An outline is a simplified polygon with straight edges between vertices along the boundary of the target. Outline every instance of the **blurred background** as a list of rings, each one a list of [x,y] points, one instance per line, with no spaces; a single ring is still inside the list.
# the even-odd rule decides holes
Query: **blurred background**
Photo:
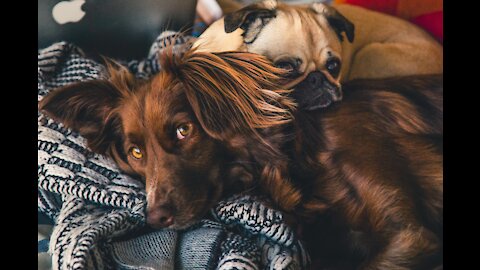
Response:
[[[396,16],[406,19],[430,32],[437,40],[443,43],[443,0],[322,0],[284,0],[280,2],[295,4],[317,2],[321,2],[333,4],[350,4],[364,7],[369,9]],[[227,13],[246,5],[262,1],[260,0],[199,0],[198,3],[197,11],[202,10],[201,6],[206,4],[208,2],[217,2],[224,12]]]
[[[143,57],[147,54],[149,47],[158,35],[165,30],[181,31],[194,36],[199,36],[210,24],[224,15],[261,0],[106,0],[38,0],[38,45],[40,49],[60,41],[66,41],[76,44],[88,53],[105,55],[113,58],[130,59],[137,59]],[[356,5],[403,18],[425,29],[441,42],[443,42],[443,0],[312,0],[283,0],[282,2],[294,4],[317,2],[321,2],[337,4],[342,3]]]

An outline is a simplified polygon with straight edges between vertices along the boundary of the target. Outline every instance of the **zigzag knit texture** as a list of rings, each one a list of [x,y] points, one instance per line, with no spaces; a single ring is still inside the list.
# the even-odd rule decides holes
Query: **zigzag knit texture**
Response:
[[[248,196],[235,196],[219,203],[212,211],[215,220],[203,220],[183,231],[161,230],[144,233],[146,198],[143,183],[122,173],[110,158],[91,152],[86,146],[86,141],[80,135],[38,111],[38,211],[48,215],[55,223],[49,245],[53,269],[305,269],[309,263],[308,255],[289,227],[285,224],[281,213],[266,206],[261,199]],[[72,44],[61,42],[38,51],[38,101],[55,88],[79,81],[106,78],[105,67],[86,57],[82,50]],[[177,33],[164,31],[155,41],[146,59],[122,63],[138,78],[148,78],[161,70],[156,56]],[[191,37],[177,35],[174,53],[182,53],[183,46]]]

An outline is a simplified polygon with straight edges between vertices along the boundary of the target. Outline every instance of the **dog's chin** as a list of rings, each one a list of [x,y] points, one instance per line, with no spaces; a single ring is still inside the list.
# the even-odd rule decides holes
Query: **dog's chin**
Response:
[[[209,206],[207,211],[203,211],[193,216],[189,216],[188,218],[176,217],[178,221],[168,227],[169,229],[180,230],[184,230],[196,225],[197,224],[203,219],[207,218],[211,208]]]
[[[177,230],[183,230],[188,228],[197,224],[203,219],[208,218],[210,212],[213,207],[215,207],[216,203],[219,199],[219,197],[215,196],[210,202],[202,206],[199,210],[189,214],[185,213],[176,215],[174,218],[175,222],[167,228]]]
[[[177,222],[175,222],[171,225],[167,227],[159,226],[161,225],[152,224],[148,224],[148,226],[154,229],[165,229],[182,230],[186,229],[198,223],[205,215],[199,215],[199,216],[192,218],[185,218],[178,216],[174,217],[175,220],[180,220]]]
[[[199,222],[199,220],[193,221],[193,220],[188,222],[180,224],[176,224],[176,223],[168,227],[169,229],[180,230],[184,230],[189,228],[190,227],[191,227]]]

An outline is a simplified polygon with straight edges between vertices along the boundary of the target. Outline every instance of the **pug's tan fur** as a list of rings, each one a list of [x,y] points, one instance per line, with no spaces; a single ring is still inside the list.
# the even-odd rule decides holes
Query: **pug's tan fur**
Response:
[[[215,22],[201,35],[194,45],[200,51],[208,51],[213,52],[238,50],[252,52],[264,55],[275,63],[279,59],[286,56],[297,57],[303,61],[299,69],[301,75],[295,80],[296,84],[306,77],[312,71],[322,71],[328,79],[336,84],[358,78],[377,78],[421,74],[438,74],[443,73],[443,46],[427,33],[418,27],[402,19],[351,5],[328,5],[317,3],[306,5],[290,5],[279,3],[275,1],[265,1],[258,4],[254,4],[253,8],[275,10],[275,16],[259,29],[254,41],[249,44],[245,43],[245,31],[239,28],[228,34],[225,30],[224,18]],[[342,42],[326,18],[334,9],[354,25],[354,37],[352,43],[347,40],[345,33],[341,33],[343,40]],[[341,72],[337,78],[332,78],[325,69],[327,51],[341,59]]]

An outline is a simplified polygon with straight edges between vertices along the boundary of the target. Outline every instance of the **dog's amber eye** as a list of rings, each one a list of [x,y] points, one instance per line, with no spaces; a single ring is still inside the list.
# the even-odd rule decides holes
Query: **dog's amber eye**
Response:
[[[135,159],[139,159],[143,158],[143,154],[139,148],[137,147],[133,147],[130,149],[130,153]]]
[[[183,124],[179,126],[176,130],[176,133],[177,139],[181,140],[188,136],[191,133],[192,129],[192,124],[188,123],[187,124]]]

